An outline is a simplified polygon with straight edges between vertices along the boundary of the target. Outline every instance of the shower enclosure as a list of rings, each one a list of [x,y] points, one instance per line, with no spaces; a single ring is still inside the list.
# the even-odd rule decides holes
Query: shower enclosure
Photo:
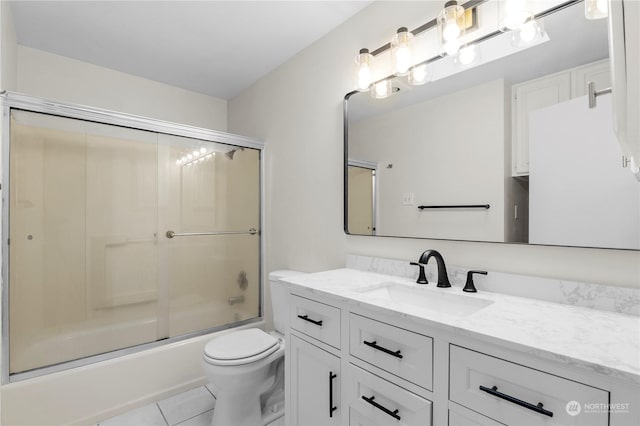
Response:
[[[258,320],[261,315],[261,143],[252,139],[99,110],[52,103],[17,95],[7,95],[4,100],[3,187],[3,320],[4,382],[18,380],[135,351],[169,341]]]

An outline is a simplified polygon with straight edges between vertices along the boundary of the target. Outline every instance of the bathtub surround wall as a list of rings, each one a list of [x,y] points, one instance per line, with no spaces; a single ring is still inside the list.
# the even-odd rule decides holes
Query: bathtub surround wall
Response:
[[[412,259],[428,248],[438,249],[451,265],[474,265],[489,270],[591,283],[604,283],[617,286],[640,288],[640,251],[630,251],[483,243],[420,239],[346,236],[343,231],[343,201],[342,98],[352,89],[353,58],[359,49],[365,47],[374,48],[388,42],[387,38],[398,26],[417,27],[428,18],[436,16],[442,4],[438,2],[375,2],[361,12],[262,79],[228,104],[229,131],[265,139],[268,146],[266,202],[267,225],[270,231],[267,237],[266,270],[287,268],[308,271],[316,271],[342,267],[346,252],[378,257]]]

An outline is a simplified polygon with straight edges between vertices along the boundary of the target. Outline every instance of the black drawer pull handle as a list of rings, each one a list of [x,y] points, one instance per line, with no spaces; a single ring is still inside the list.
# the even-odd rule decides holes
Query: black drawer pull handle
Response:
[[[337,377],[337,375],[330,371],[329,374],[329,417],[332,418],[333,414],[334,411],[337,410],[337,407],[333,406],[333,379]]]
[[[541,402],[536,405],[523,401],[519,399],[503,393],[499,392],[497,386],[493,386],[492,388],[488,388],[484,386],[479,386],[479,389],[492,395],[536,412],[553,418],[553,412],[544,409]]]
[[[322,320],[315,320],[308,318],[308,315],[304,314],[306,315],[297,315],[298,317],[299,318],[311,323],[312,323],[318,326],[322,326],[323,322]]]
[[[377,345],[377,341],[367,342],[369,341],[363,341],[364,344],[375,349],[383,352],[395,357],[402,359],[404,355],[401,355],[401,350],[393,351],[383,347]]]
[[[364,396],[361,398],[376,408],[384,412],[390,416],[393,417],[398,420],[402,420],[401,419],[400,415],[398,415],[399,410],[397,409],[393,411],[390,410],[374,401],[375,397],[376,396],[372,396],[368,398]]]

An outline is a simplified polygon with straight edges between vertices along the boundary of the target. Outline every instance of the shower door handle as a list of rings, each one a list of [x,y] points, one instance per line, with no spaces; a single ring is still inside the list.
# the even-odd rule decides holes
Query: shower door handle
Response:
[[[259,233],[255,228],[252,228],[247,231],[219,231],[203,232],[181,233],[177,233],[172,230],[168,230],[165,234],[167,238],[171,239],[175,237],[192,236],[205,236],[228,235],[255,235]]]

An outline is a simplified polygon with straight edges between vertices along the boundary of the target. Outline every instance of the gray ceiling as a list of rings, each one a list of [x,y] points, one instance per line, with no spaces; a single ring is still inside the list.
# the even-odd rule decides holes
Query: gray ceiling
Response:
[[[11,1],[11,8],[15,25],[18,44],[38,49],[224,99],[232,98],[356,13],[368,5],[371,1]]]

